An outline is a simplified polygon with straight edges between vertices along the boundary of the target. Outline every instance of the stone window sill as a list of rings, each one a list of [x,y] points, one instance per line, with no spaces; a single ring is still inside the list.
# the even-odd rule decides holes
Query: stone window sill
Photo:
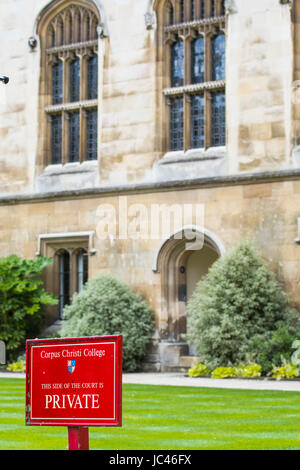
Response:
[[[59,164],[51,165],[47,166],[43,172],[43,176],[52,176],[65,174],[84,173],[93,172],[98,170],[98,160],[92,160],[90,161],[69,163],[64,164]]]
[[[158,164],[162,165],[176,163],[184,163],[194,161],[199,161],[219,159],[226,157],[226,146],[219,147],[213,147],[206,149],[202,148],[198,149],[192,149],[185,151],[177,151],[167,152],[163,157],[158,163]]]

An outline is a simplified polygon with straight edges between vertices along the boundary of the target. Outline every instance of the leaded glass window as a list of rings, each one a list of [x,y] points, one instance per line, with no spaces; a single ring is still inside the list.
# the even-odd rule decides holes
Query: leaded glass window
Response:
[[[65,2],[69,5],[59,9],[58,4],[53,10],[53,15],[51,19],[48,11],[45,23],[41,22],[39,33],[43,38],[41,44],[45,45],[42,54],[42,78],[41,83],[45,84],[45,90],[42,94],[43,105],[41,109],[48,115],[47,130],[44,148],[47,159],[44,164],[65,164],[69,162],[77,162],[81,163],[87,159],[97,158],[97,121],[98,77],[98,29],[99,21],[97,9],[89,2],[79,2]],[[88,133],[87,128],[93,129],[93,137]],[[87,135],[89,135],[89,143],[87,144]]]
[[[71,276],[70,267],[70,254],[66,251],[64,251],[59,254],[59,312],[60,318],[62,318],[63,312],[64,307],[70,303],[70,280]]]
[[[212,114],[211,131],[211,146],[224,146],[226,141],[225,130],[226,129],[225,122],[225,92],[216,92],[212,94],[212,111],[211,116]]]
[[[53,115],[51,118],[51,163],[53,164],[57,164],[61,163],[62,159],[62,118],[61,114],[57,114],[59,115]]]
[[[204,95],[193,95],[191,102],[191,148],[204,148]]]
[[[72,112],[74,113],[69,113],[69,160],[70,162],[74,162],[79,161],[79,154],[80,148],[79,150],[80,140],[79,138],[80,134],[80,116],[79,112]]]
[[[200,0],[200,17],[201,19],[205,18],[205,0]]]
[[[224,34],[218,34],[212,41],[212,80],[225,80],[225,38]]]
[[[212,17],[215,16],[215,0],[211,0],[211,15]]]
[[[226,144],[225,112],[226,38],[225,0],[164,0],[163,8],[157,7],[158,21],[158,33],[157,37],[158,45],[158,64],[164,63],[159,77],[165,105],[160,120],[161,147],[163,152],[174,151],[182,151],[183,156],[189,149],[193,149],[193,156],[202,155],[210,146],[222,146]],[[172,9],[174,16],[171,21],[169,13]],[[201,152],[194,151],[201,148]]]
[[[179,97],[180,98],[172,98],[170,106],[170,135],[171,149],[172,151],[179,150],[183,150],[183,98]]]
[[[171,86],[175,87],[184,85],[184,44],[182,40],[178,40],[172,45],[171,54]]]
[[[98,93],[98,56],[95,54],[89,58],[87,62],[87,98],[90,99],[97,99]]]
[[[195,15],[195,0],[191,0],[190,18],[192,22],[193,19],[194,21]]]
[[[62,63],[59,59],[52,67],[52,104],[60,104],[62,103],[63,91],[63,65]]]
[[[184,20],[184,0],[180,0],[180,22],[182,22],[183,24]]]
[[[221,0],[221,15],[225,15],[226,11],[225,4],[225,0]]]
[[[70,102],[75,102],[80,100],[80,62],[79,58],[74,59],[70,64],[70,85],[69,89],[70,93]]]
[[[81,42],[81,13],[79,10],[76,16],[77,35],[77,42]]]
[[[204,37],[200,37],[192,42],[192,83],[200,83],[205,81],[204,78],[205,63],[204,62]]]
[[[87,111],[86,118],[86,159],[89,160],[96,160],[97,158],[97,122],[98,122],[97,118],[98,114],[97,109],[95,109]]]

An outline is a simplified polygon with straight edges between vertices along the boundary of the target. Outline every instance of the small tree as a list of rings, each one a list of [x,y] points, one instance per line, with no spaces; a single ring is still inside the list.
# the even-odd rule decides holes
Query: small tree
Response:
[[[256,252],[251,243],[247,242],[242,242],[223,258],[219,259],[211,268],[206,277],[199,282],[193,295],[188,304],[187,339],[208,366],[212,368],[219,366],[234,365],[246,361],[250,356],[253,360],[264,359],[264,373],[273,360],[278,361],[281,355],[291,355],[291,343],[299,333],[299,322],[298,318],[288,305],[288,298],[263,260]]]
[[[60,335],[63,337],[90,336],[123,334],[123,369],[129,371],[134,371],[139,369],[142,361],[146,353],[148,344],[154,330],[154,324],[153,311],[139,295],[135,293],[125,284],[109,275],[106,274],[89,280],[85,285],[80,293],[75,294],[71,305],[65,307],[63,314],[64,320]]]
[[[24,344],[27,333],[42,315],[42,305],[53,305],[57,303],[55,297],[47,293],[42,286],[43,282],[40,276],[43,269],[47,266],[52,263],[51,259],[41,257],[29,260],[20,258],[14,254],[5,258],[0,258],[0,339],[5,341],[8,353],[11,353]]]

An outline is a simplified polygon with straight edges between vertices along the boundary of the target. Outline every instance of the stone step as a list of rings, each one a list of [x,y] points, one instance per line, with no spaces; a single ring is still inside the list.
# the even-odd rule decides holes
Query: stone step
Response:
[[[201,362],[201,358],[197,356],[181,356],[179,359],[179,366],[188,368],[192,367],[197,364]]]

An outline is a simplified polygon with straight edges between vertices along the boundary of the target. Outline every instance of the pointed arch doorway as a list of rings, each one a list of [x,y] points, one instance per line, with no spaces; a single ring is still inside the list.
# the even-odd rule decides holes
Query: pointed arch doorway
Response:
[[[189,229],[194,233],[197,231],[202,234],[203,244],[201,249],[193,250],[189,249],[191,238],[186,229],[181,230],[188,236],[178,239],[177,233],[168,238],[161,246],[157,254],[153,270],[161,275],[161,291],[162,301],[159,322],[159,329],[162,369],[169,370],[163,366],[164,358],[175,367],[179,360],[179,356],[192,354],[184,338],[186,331],[186,309],[188,300],[190,299],[200,279],[207,274],[209,269],[217,259],[223,255],[225,251],[222,241],[212,233],[207,230],[203,230],[193,227]]]

